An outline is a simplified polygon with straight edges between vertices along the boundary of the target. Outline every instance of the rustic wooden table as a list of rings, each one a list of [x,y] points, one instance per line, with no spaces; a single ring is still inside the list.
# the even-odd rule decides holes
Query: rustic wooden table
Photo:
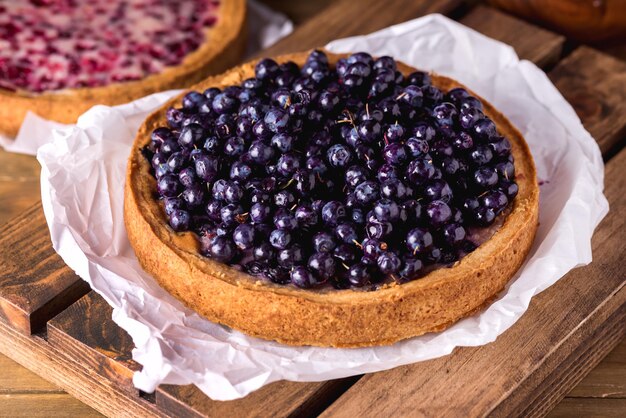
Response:
[[[467,396],[476,396],[474,414],[545,414],[556,404],[549,416],[626,416],[626,342],[624,338],[624,272],[621,266],[624,253],[624,197],[626,153],[623,149],[626,129],[626,63],[484,6],[469,5],[461,0],[430,2],[424,0],[360,1],[343,0],[302,6],[276,0],[266,2],[293,15],[298,24],[296,32],[262,54],[295,51],[321,45],[334,38],[368,32],[431,12],[442,12],[487,35],[511,44],[522,58],[527,58],[546,70],[551,79],[575,108],[584,124],[598,142],[607,163],[606,192],[612,211],[595,233],[593,244],[595,262],[574,272],[538,297],[523,320],[530,324],[559,321],[568,335],[560,335],[556,327],[537,328],[543,336],[535,341],[516,327],[498,339],[486,361],[480,362],[485,350],[465,349],[456,351],[449,359],[351,379],[317,384],[274,384],[259,394],[234,404],[207,401],[193,387],[167,387],[157,393],[155,410],[155,396],[141,394],[143,406],[129,402],[127,414],[216,415],[269,415],[282,408],[280,415],[291,416],[306,414],[387,416],[446,411],[435,399],[439,394],[423,390],[430,383],[421,376],[425,370],[445,374],[465,371],[459,364],[471,364],[469,371],[480,372],[487,362],[508,361],[496,353],[509,342],[516,355],[525,356],[538,370],[522,371],[499,366],[499,375],[481,376],[475,386],[506,386],[508,399],[481,406],[481,397],[490,395],[488,389],[468,391]],[[39,202],[39,168],[34,158],[0,152],[0,226],[0,252],[5,256],[0,283],[6,285],[26,268],[24,262],[9,263],[10,258],[31,260],[29,279],[38,284],[28,301],[11,299],[12,294],[2,294],[13,304],[4,310],[11,328],[0,318],[0,348],[4,352],[107,414],[122,414],[107,402],[106,397],[92,395],[86,387],[93,375],[106,376],[112,396],[119,396],[119,385],[130,393],[129,375],[136,366],[129,358],[129,338],[110,322],[110,311],[100,298],[80,285],[49,248]],[[101,416],[98,412],[0,353],[0,416]],[[589,291],[583,284],[596,278],[613,284],[605,294],[580,298]],[[557,297],[569,298],[570,288],[580,286],[568,304],[593,305],[585,308],[568,307],[564,313],[553,313]],[[85,367],[75,370],[58,353],[59,347]],[[593,335],[580,335],[584,322],[594,322]],[[538,391],[542,380],[555,387],[551,393]],[[524,399],[534,399],[541,407],[525,409]],[[71,323],[79,314],[86,324],[80,329]],[[92,348],[108,362],[82,351],[86,347]],[[14,237],[16,231],[30,240],[26,243]],[[42,297],[41,287],[46,288],[47,298]],[[604,329],[602,323],[618,324]],[[585,345],[596,347],[587,353]],[[600,359],[618,343],[607,357]],[[439,409],[428,410],[429,404]],[[553,315],[547,322],[546,313]]]

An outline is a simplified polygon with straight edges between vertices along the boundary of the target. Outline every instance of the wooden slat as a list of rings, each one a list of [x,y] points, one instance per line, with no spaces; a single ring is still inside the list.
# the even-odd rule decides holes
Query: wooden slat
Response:
[[[62,393],[62,389],[43,379],[32,372],[24,368],[12,360],[5,356],[0,354],[0,388],[0,395],[5,394],[17,394]]]
[[[52,249],[48,231],[43,216],[41,204],[37,204],[9,223],[0,228],[0,249],[2,247],[0,277],[0,317],[22,332],[30,333],[39,329],[45,325],[46,321],[64,309],[88,291],[89,286],[72,272]],[[36,218],[40,222],[32,222]]]
[[[548,418],[571,418],[575,417],[596,418],[623,418],[626,414],[626,399],[592,399],[566,398],[547,415]]]
[[[0,149],[0,225],[1,225],[33,205],[40,199],[39,184],[39,165],[35,158],[29,156],[12,154]]]
[[[164,416],[153,402],[130,393],[84,364],[78,361],[69,354],[54,348],[42,337],[25,335],[0,319],[0,351],[10,358],[68,392],[72,396],[86,403],[100,412],[108,416],[143,417],[160,417]],[[55,416],[54,412],[47,416]]]
[[[606,398],[622,398],[626,399],[626,339],[624,339],[616,348],[571,391],[567,395],[567,397]]]
[[[134,395],[138,394],[132,383],[133,372],[141,369],[140,365],[133,361],[131,351],[133,347],[133,342],[129,335],[112,321],[112,307],[100,296],[96,292],[91,291],[50,321],[47,326],[48,342],[59,351],[64,353],[84,367],[91,369],[116,385]]]
[[[296,31],[269,48],[257,54],[259,56],[269,56],[283,53],[300,51],[321,46],[335,39],[349,36],[365,34],[430,13],[438,13],[449,14],[463,4],[464,0],[441,0],[436,2],[425,0],[397,0],[387,1],[365,0],[361,1],[347,0],[339,0],[331,4],[314,17],[306,21],[298,27]]]
[[[626,149],[608,163],[606,176],[613,180],[607,184],[605,193],[612,209],[596,231],[592,241],[595,260],[592,264],[572,271],[550,288],[534,298],[529,309],[518,322],[493,343],[482,347],[457,349],[453,355],[384,372],[364,376],[325,412],[324,416],[401,416],[418,412],[430,415],[457,415],[462,412],[467,415],[478,416],[490,413],[496,416],[529,415],[546,411],[611,349],[626,333],[626,291],[622,266],[626,245],[622,235],[626,222],[623,214],[626,209]]]
[[[0,410],[0,418],[17,418],[21,417],[28,418],[72,418],[76,417],[87,418],[91,418],[102,417],[102,415],[73,397],[64,393],[47,393],[38,395],[16,394],[0,395],[2,407]],[[32,405],[38,405],[34,409]]]
[[[260,0],[273,10],[280,12],[288,16],[296,26],[312,17],[318,14],[332,2],[332,0],[299,1],[270,0]]]
[[[562,36],[541,28],[490,7],[479,5],[471,10],[467,15],[460,19],[460,22],[492,38],[513,46],[520,58],[530,60],[540,67],[548,67],[554,64],[560,57],[565,40]]]
[[[166,385],[158,389],[156,395],[156,402],[164,411],[173,416],[198,417],[271,417],[275,418],[284,417],[296,417],[301,418],[317,416],[355,381],[356,378],[340,379],[323,382],[303,383],[282,381],[273,383],[260,389],[244,398],[232,401],[223,402],[213,401],[194,386],[178,386]]]
[[[549,77],[576,111],[586,128],[597,141],[603,154],[610,152],[626,136],[626,63],[587,47],[580,47],[562,61],[549,73]]]
[[[96,292],[90,292],[48,323],[48,341],[53,348],[71,358],[84,368],[93,372],[130,394],[137,395],[138,391],[132,386],[132,374],[141,367],[132,360],[131,352],[133,345],[131,338],[111,320],[112,309]],[[257,414],[285,417],[305,411],[309,415],[321,410],[330,403],[352,383],[354,379],[345,379],[337,381],[310,383],[278,382],[267,386],[243,399],[229,402],[217,402],[211,400],[194,386],[175,386],[167,385],[159,388],[156,394],[157,405],[166,413],[176,416],[236,416]]]

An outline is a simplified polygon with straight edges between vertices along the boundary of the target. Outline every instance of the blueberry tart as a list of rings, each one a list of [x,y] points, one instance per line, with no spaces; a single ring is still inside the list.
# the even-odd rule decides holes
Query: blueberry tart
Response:
[[[129,239],[143,268],[174,296],[204,317],[257,337],[294,345],[357,347],[390,344],[403,339],[443,329],[486,306],[500,292],[522,264],[533,242],[538,222],[538,189],[533,159],[521,133],[491,105],[453,79],[412,69],[388,56],[375,58],[366,53],[339,56],[318,50],[248,63],[203,81],[150,116],[139,130],[129,159],[125,191],[125,221]]]
[[[246,6],[244,0],[103,0],[83,1],[61,0],[17,0],[0,2],[0,132],[12,136],[16,134],[27,111],[31,111],[45,118],[65,123],[74,123],[79,115],[96,104],[114,105],[124,103],[158,91],[189,86],[213,74],[223,71],[236,63],[243,53]]]

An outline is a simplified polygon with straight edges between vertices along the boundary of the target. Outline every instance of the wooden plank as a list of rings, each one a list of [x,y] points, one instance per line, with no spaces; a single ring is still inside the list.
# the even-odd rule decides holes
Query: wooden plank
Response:
[[[575,417],[596,418],[624,418],[626,411],[626,399],[594,399],[566,398],[547,415],[548,418],[570,418]]]
[[[144,397],[140,397],[135,394],[130,394],[115,383],[105,378],[86,365],[76,361],[72,356],[53,347],[44,339],[36,335],[32,336],[25,335],[14,328],[5,321],[0,319],[0,352],[27,368],[65,390],[72,396],[89,405],[107,416],[142,417],[164,417],[154,403]],[[62,407],[58,406],[49,416],[55,416]]]
[[[570,397],[599,398],[626,398],[626,338],[618,346],[569,393],[565,396]]]
[[[464,0],[443,0],[435,2],[424,0],[393,0],[387,1],[365,0],[361,1],[345,0],[340,0],[332,3],[315,16],[303,23],[290,35],[269,48],[257,54],[257,56],[269,56],[283,53],[300,51],[321,46],[335,39],[349,36],[365,34],[430,13],[436,13],[449,14],[463,4]]]
[[[626,224],[623,214],[626,209],[626,198],[623,191],[626,186],[626,149],[608,163],[606,177],[613,180],[606,185],[606,194],[612,210],[597,229],[592,242],[595,260],[590,265],[572,271],[553,286],[534,298],[529,309],[519,321],[493,343],[482,347],[457,349],[451,356],[365,376],[361,379],[324,412],[324,416],[401,416],[418,412],[430,415],[456,415],[462,413],[473,416],[492,414],[496,416],[510,416],[545,412],[552,405],[607,353],[626,334],[626,292],[622,264],[626,248],[622,235]]]
[[[39,174],[40,168],[38,163],[34,157],[9,153],[0,148],[0,226],[40,200],[39,181]]]
[[[330,0],[302,1],[267,0],[260,0],[273,10],[283,13],[291,19],[295,25],[298,25],[319,13],[330,4],[333,2]]]
[[[43,379],[27,369],[5,356],[0,354],[0,385],[0,394],[14,394],[21,393],[26,394],[49,393],[63,393],[62,389]],[[2,404],[0,401],[0,411],[2,408]]]
[[[626,135],[626,63],[587,47],[580,47],[562,61],[549,73],[549,77],[576,111],[586,128],[597,141],[603,154],[610,153]]]
[[[3,250],[0,257],[2,268],[0,272],[0,316],[20,331],[28,334],[42,328],[48,319],[60,312],[89,290],[89,286],[71,271],[54,251],[51,246],[48,229],[45,225],[41,204],[39,203],[26,211],[17,218],[0,228],[0,246]],[[40,222],[33,222],[36,218]]]
[[[131,352],[133,345],[131,337],[111,320],[112,309],[96,292],[90,292],[53,319],[48,324],[48,342],[56,350],[63,353],[86,369],[97,374],[113,385],[131,395],[139,394],[132,384],[132,373],[140,369],[140,365],[133,361]],[[309,383],[279,382],[271,384],[243,399],[229,402],[214,402],[192,385],[184,386],[167,385],[159,388],[156,394],[156,403],[166,413],[176,416],[235,416],[257,414],[261,415],[288,416],[304,411],[312,415],[314,410],[320,412],[356,379],[346,379],[337,381]]]
[[[91,291],[49,322],[47,326],[48,342],[59,351],[64,353],[83,366],[92,370],[113,384],[133,395],[138,395],[138,390],[132,385],[132,377],[134,372],[141,369],[140,365],[132,360],[131,350],[134,346],[132,340],[129,335],[112,321],[112,307],[100,296],[96,292]]]
[[[471,10],[467,15],[460,19],[461,23],[485,35],[513,46],[516,52],[520,58],[530,60],[543,69],[556,63],[561,55],[565,38],[562,36],[536,26],[490,7],[479,5]]]
[[[260,389],[244,398],[232,401],[223,402],[213,401],[193,385],[183,386],[166,385],[158,388],[156,394],[156,402],[165,412],[173,416],[198,417],[237,417],[241,416],[252,417],[297,417],[301,418],[317,416],[342,393],[357,380],[357,376],[353,378],[332,380],[333,381],[307,383],[282,381],[273,383]]]
[[[102,415],[86,405],[69,395],[64,393],[47,393],[43,394],[10,394],[0,395],[0,403],[2,407],[0,410],[0,418],[6,417],[15,418],[21,417],[36,418],[47,418],[51,417],[60,418],[71,418],[75,417],[88,418],[102,417]],[[35,409],[32,405],[36,405]]]

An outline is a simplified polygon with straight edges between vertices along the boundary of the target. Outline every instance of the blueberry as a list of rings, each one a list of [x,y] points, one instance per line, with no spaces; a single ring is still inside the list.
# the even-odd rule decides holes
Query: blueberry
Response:
[[[417,71],[410,74],[406,78],[406,84],[413,85],[421,87],[431,85],[431,78],[429,74],[421,71]]]
[[[474,135],[478,138],[484,140],[488,140],[492,137],[494,137],[497,133],[496,127],[494,123],[491,119],[485,117],[485,118],[478,120],[474,125],[472,130]]]
[[[261,243],[260,245],[254,248],[253,252],[253,256],[255,260],[260,261],[269,261],[275,258],[275,250],[270,244],[266,243]]]
[[[174,230],[179,232],[188,230],[190,224],[191,218],[188,212],[184,210],[180,209],[174,209],[169,215],[169,221],[170,225]]]
[[[403,144],[399,143],[390,143],[384,147],[383,154],[384,152],[384,157],[387,163],[394,166],[398,166],[403,164],[408,161],[409,155],[406,148]]]
[[[407,234],[406,239],[406,245],[411,254],[415,255],[418,254],[423,254],[431,248],[433,244],[433,238],[431,234],[428,230],[419,227],[413,229]]]
[[[337,225],[335,229],[335,234],[339,241],[345,243],[351,244],[357,241],[358,237],[357,232],[354,225],[347,223],[342,223]]]
[[[397,273],[400,269],[402,265],[402,261],[398,255],[391,251],[388,251],[381,254],[377,259],[377,264],[381,272],[385,274],[392,274]]]
[[[435,167],[433,163],[432,159],[422,158],[416,158],[409,163],[406,172],[407,178],[413,183],[419,185],[430,179],[434,177],[435,173]]]
[[[277,229],[272,231],[269,237],[269,242],[273,247],[281,250],[287,248],[290,243],[292,239],[289,231],[282,229]]]
[[[380,124],[377,120],[369,119],[361,122],[357,127],[357,132],[361,140],[368,143],[373,142],[381,138],[382,134],[382,129]]]
[[[433,109],[433,115],[435,119],[439,125],[446,125],[450,126],[454,124],[455,121],[458,114],[458,110],[454,104],[448,102],[444,102]]]
[[[278,254],[277,260],[280,265],[287,268],[290,268],[300,264],[303,260],[303,256],[301,248],[296,245],[294,245],[287,248],[280,250]]]
[[[227,262],[231,260],[234,256],[236,252],[235,246],[232,241],[228,238],[224,236],[217,236],[211,240],[208,251],[210,257],[216,260],[223,262]]]
[[[362,287],[369,283],[370,279],[370,269],[366,264],[358,263],[351,266],[348,270],[348,279],[351,284],[356,287]]]
[[[173,197],[178,195],[180,188],[180,184],[177,176],[170,174],[165,174],[158,180],[157,185],[157,189],[160,194],[165,197]]]
[[[364,181],[358,185],[355,189],[355,197],[358,203],[362,205],[366,205],[374,201],[378,198],[379,194],[379,186],[376,182],[372,181]]]
[[[335,274],[335,262],[332,256],[325,252],[317,252],[312,255],[308,260],[307,266],[311,272],[312,272],[318,277],[325,280],[328,279]]]
[[[314,276],[307,267],[299,266],[293,269],[290,274],[291,279],[291,283],[298,287],[303,288],[311,288],[316,286],[320,284],[320,283]]]
[[[465,228],[461,225],[457,223],[451,223],[446,225],[442,229],[442,233],[443,239],[448,245],[453,246],[457,246],[461,244],[465,238],[466,234]]]
[[[316,252],[330,252],[336,247],[336,243],[333,237],[329,233],[325,232],[318,232],[313,238],[313,246]]]
[[[279,66],[273,59],[265,58],[258,62],[255,67],[255,77],[260,80],[264,81],[267,80],[271,80],[280,70]]]
[[[382,239],[390,235],[393,231],[393,226],[390,222],[384,221],[377,221],[373,222],[368,222],[366,225],[366,232],[369,237],[375,239]]]
[[[423,100],[423,94],[421,88],[414,85],[409,85],[403,89],[402,93],[398,96],[398,100],[414,108],[418,108],[422,106]]]
[[[352,158],[352,154],[346,145],[340,144],[335,144],[328,149],[327,154],[328,161],[331,166],[341,168],[346,167]]]
[[[498,176],[496,172],[492,169],[488,167],[481,167],[475,171],[473,175],[473,179],[476,185],[483,188],[488,188],[492,187],[496,185],[498,181]]]
[[[199,185],[192,185],[184,190],[182,193],[182,197],[185,202],[190,209],[195,207],[202,206],[204,202],[206,188]]]
[[[341,202],[337,201],[330,201],[323,206],[321,214],[323,222],[330,226],[336,225],[343,220],[346,216],[346,211],[345,207]]]
[[[265,142],[261,140],[255,140],[251,145],[248,151],[248,155],[250,156],[251,160],[258,164],[263,165],[267,164],[272,158],[274,154],[272,147]]]
[[[423,264],[421,260],[414,258],[405,258],[403,267],[400,269],[399,274],[402,279],[406,280],[410,280],[414,278],[417,273],[423,268]]]
[[[384,222],[394,222],[398,220],[400,212],[399,208],[395,201],[387,199],[379,199],[375,204],[373,208],[375,216],[379,221]]]
[[[284,133],[288,129],[289,123],[289,116],[288,112],[282,109],[278,108],[272,108],[265,114],[264,121],[269,130],[275,133]]]
[[[295,217],[291,212],[283,210],[279,210],[276,214],[273,219],[275,227],[280,229],[291,230],[295,229],[297,225],[297,221]]]
[[[297,221],[301,226],[306,227],[313,227],[318,223],[319,219],[317,212],[309,205],[301,205],[296,208],[295,213],[295,217]]]
[[[442,225],[449,221],[452,217],[452,211],[448,205],[448,204],[441,200],[435,200],[426,205],[426,214],[428,219],[433,226],[437,227]]]
[[[243,250],[248,249],[253,247],[255,235],[255,230],[253,226],[249,224],[239,224],[235,229],[233,233],[233,241],[238,248]]]

